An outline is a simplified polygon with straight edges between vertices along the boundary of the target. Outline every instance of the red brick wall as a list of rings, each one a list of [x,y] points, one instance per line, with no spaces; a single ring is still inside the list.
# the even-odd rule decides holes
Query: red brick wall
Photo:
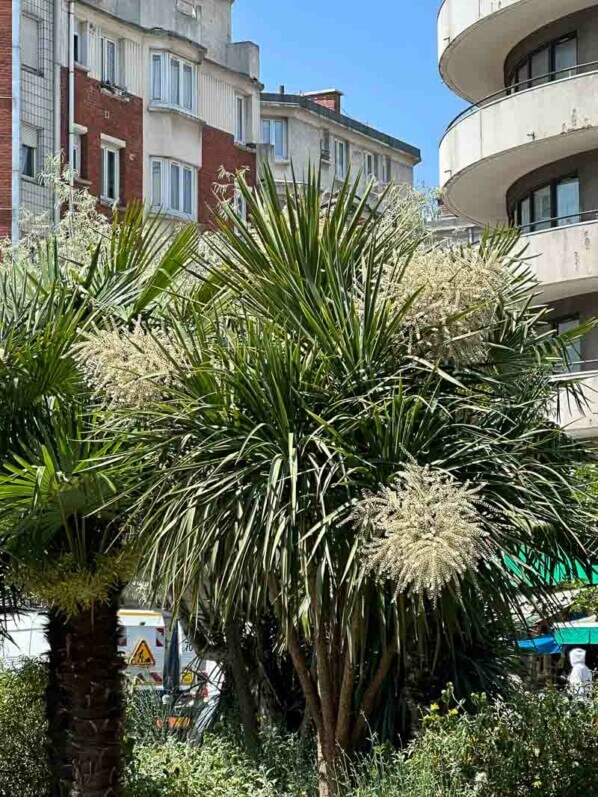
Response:
[[[328,109],[337,113],[341,113],[341,102],[342,94],[337,91],[330,91],[332,92],[327,92],[317,95],[308,95],[308,98],[320,105]]]
[[[103,91],[99,81],[89,78],[86,71],[75,69],[75,122],[87,128],[88,132],[82,139],[82,178],[90,182],[89,191],[96,196],[100,196],[101,184],[101,133],[126,141],[127,147],[121,151],[120,172],[121,202],[125,205],[133,199],[143,199],[143,100],[138,97],[129,97],[126,101]],[[62,146],[65,153],[68,149],[68,71],[63,69],[62,83],[63,119]]]
[[[244,147],[236,145],[233,136],[227,133],[209,126],[204,126],[202,133],[202,167],[199,177],[199,222],[210,227],[213,223],[213,214],[212,209],[217,205],[218,199],[214,194],[214,185],[221,182],[218,175],[221,165],[230,173],[246,168],[246,176],[249,184],[254,186],[256,173],[256,154]]]
[[[12,219],[12,75],[12,57],[11,53],[12,43],[12,3],[7,0],[0,0],[0,238],[10,234]]]

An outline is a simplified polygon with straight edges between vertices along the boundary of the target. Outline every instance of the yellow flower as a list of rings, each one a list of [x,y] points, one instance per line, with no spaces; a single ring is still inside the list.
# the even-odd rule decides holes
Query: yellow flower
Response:
[[[540,789],[542,786],[542,781],[540,780],[535,780],[532,785],[534,789]]]
[[[449,710],[448,714],[451,716],[454,716],[459,714],[458,709],[454,708],[453,708]]]
[[[432,703],[430,707],[430,711],[435,712],[440,711],[440,708],[439,704],[435,703]]]

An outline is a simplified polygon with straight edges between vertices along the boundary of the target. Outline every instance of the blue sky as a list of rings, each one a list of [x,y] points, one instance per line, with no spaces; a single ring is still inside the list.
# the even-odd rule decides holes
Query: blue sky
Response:
[[[437,149],[439,140],[445,127],[464,105],[442,82],[438,74],[436,47],[436,17],[440,0],[379,0],[370,4],[355,0],[237,0],[233,7],[233,35],[235,40],[253,40],[261,46],[262,81],[270,92],[284,84],[288,93],[335,87],[344,91],[344,109],[346,113],[420,148],[423,160],[416,172],[415,183],[436,186],[438,182]]]

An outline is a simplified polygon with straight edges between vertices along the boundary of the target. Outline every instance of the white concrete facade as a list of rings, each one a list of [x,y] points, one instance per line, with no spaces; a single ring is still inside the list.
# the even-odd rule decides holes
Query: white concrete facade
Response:
[[[307,175],[309,168],[321,168],[322,186],[325,191],[333,191],[349,172],[353,175],[360,174],[361,188],[365,187],[372,177],[382,186],[391,183],[413,185],[413,168],[420,160],[419,150],[407,144],[357,122],[342,114],[320,106],[316,101],[307,96],[282,94],[263,94],[261,105],[262,133],[261,142],[262,152],[272,168],[276,181],[281,184],[292,179],[293,168],[297,178],[301,180]],[[263,126],[276,119],[284,126],[282,133],[284,141],[282,149],[267,145]]]
[[[481,225],[497,226],[509,223],[520,226],[525,254],[540,283],[541,299],[549,304],[555,328],[570,329],[598,315],[598,180],[594,177],[598,163],[598,2],[591,0],[443,0],[438,17],[439,68],[443,79],[457,94],[475,103],[450,125],[440,144],[439,178],[445,204],[451,211]],[[555,412],[562,423],[576,436],[595,437],[598,433],[598,335],[591,331],[572,354],[575,371],[588,378],[584,384],[585,406],[563,403]]]
[[[154,204],[153,165],[160,160],[164,163],[163,183],[171,162],[193,172],[193,205],[191,214],[173,212],[162,207],[168,215],[198,220],[197,185],[202,164],[202,131],[205,124],[231,135],[235,132],[236,97],[244,96],[247,109],[246,143],[257,143],[259,135],[259,48],[251,42],[235,43],[231,41],[231,0],[215,0],[199,3],[183,0],[102,0],[93,2],[77,2],[77,24],[85,36],[86,67],[91,78],[102,80],[102,38],[107,36],[119,44],[118,61],[119,85],[126,91],[143,99],[144,198]],[[168,98],[157,100],[153,61],[160,58],[164,59],[159,84],[167,95],[171,61],[175,59],[192,73],[191,107],[173,104]]]

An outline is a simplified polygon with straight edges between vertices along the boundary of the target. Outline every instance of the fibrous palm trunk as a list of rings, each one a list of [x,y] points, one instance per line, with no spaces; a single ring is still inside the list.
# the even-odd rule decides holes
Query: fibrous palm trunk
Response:
[[[122,682],[124,663],[118,652],[118,594],[116,590],[108,603],[96,605],[68,618],[60,612],[51,623],[53,634],[48,633],[48,641],[55,646],[50,655],[51,670],[47,704],[51,743],[50,761],[55,782],[52,795],[69,795],[73,797],[121,797],[123,792],[122,775],[122,743],[124,723],[124,710]],[[60,619],[65,623],[62,632],[58,627]]]

